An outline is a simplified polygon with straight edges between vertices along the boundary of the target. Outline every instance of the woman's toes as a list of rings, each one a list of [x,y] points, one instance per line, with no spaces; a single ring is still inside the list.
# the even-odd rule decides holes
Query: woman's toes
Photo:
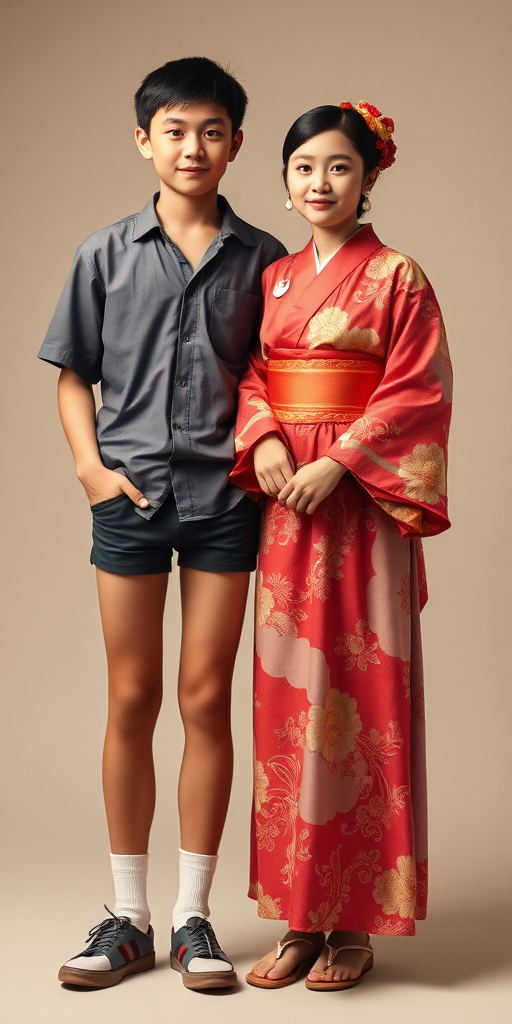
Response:
[[[308,980],[317,982],[322,980],[323,976],[323,972],[318,970],[313,967],[310,971],[308,975]]]
[[[271,965],[267,960],[263,959],[258,962],[253,966],[252,970],[254,974],[261,977],[265,977]]]

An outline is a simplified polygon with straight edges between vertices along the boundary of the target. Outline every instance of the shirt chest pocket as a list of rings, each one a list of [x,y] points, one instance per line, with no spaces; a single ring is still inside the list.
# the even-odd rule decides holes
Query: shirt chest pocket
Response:
[[[255,329],[259,326],[262,301],[261,297],[232,289],[216,289],[210,315],[209,330],[209,336],[215,352],[222,358],[230,362],[237,363],[244,361]]]

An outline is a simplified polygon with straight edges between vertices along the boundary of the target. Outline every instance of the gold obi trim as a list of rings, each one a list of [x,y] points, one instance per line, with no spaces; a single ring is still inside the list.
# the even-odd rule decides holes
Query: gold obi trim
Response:
[[[358,353],[352,357],[348,352],[336,356],[332,350],[322,350],[322,358],[317,349],[310,359],[308,351],[303,358],[269,358],[267,384],[270,407],[278,422],[288,423],[352,422],[364,413],[369,400],[381,381],[384,373],[384,361],[378,357]]]

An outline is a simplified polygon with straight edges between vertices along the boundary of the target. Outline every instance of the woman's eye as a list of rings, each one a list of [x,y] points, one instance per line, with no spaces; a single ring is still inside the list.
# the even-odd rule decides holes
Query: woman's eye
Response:
[[[342,172],[348,170],[347,166],[342,164],[338,164],[333,166],[332,171],[337,172]]]
[[[311,171],[311,169],[310,165],[300,165],[298,166],[297,166],[296,170],[306,173]]]

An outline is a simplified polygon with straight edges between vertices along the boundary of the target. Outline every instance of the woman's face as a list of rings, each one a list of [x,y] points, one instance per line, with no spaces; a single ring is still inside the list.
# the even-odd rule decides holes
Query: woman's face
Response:
[[[291,154],[288,165],[287,185],[294,208],[314,226],[325,228],[332,228],[357,219],[357,207],[365,184],[372,185],[376,175],[371,173],[365,182],[363,159],[343,131],[335,129],[313,136]]]

